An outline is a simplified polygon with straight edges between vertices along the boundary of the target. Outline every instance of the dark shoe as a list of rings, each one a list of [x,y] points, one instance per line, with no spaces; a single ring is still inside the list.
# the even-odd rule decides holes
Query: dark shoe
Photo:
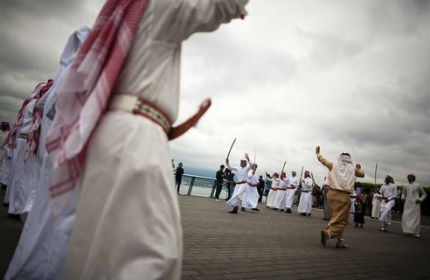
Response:
[[[286,211],[286,213],[292,213],[291,209],[289,208],[287,208]]]
[[[241,207],[241,211],[245,211],[247,210],[243,207]]]
[[[311,216],[311,213],[308,213],[307,216]]]
[[[280,212],[283,212],[284,210],[285,209],[281,209]]]
[[[261,210],[257,208],[254,208],[250,210],[256,211],[260,211]]]
[[[323,231],[321,231],[321,243],[325,248],[327,239],[329,239],[329,234],[328,236],[327,232]]]
[[[232,211],[229,211],[229,213],[237,214],[238,210],[238,209],[237,205],[236,207],[234,207]]]
[[[363,228],[363,224],[360,224],[359,227],[362,228]]]
[[[273,208],[271,209],[277,211],[279,209],[277,208]]]
[[[354,227],[358,227],[358,224],[355,224]]]
[[[300,216],[306,216],[306,213],[300,213]]]

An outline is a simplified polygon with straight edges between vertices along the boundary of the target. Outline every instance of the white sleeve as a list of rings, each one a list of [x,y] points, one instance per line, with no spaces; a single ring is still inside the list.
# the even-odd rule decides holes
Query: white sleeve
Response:
[[[419,185],[419,191],[421,195],[419,199],[422,203],[426,198],[427,196],[427,194],[426,192],[421,185]]]
[[[244,8],[249,0],[172,0],[168,5],[167,10],[162,11],[161,14],[164,17],[160,19],[161,24],[157,28],[156,32],[158,39],[170,42],[180,42],[186,39],[195,32],[208,32],[216,30],[220,24],[229,22],[233,19],[239,17],[240,11],[244,12]]]
[[[227,164],[227,167],[231,170],[235,171],[236,173],[238,170],[238,168],[230,166],[230,164]]]

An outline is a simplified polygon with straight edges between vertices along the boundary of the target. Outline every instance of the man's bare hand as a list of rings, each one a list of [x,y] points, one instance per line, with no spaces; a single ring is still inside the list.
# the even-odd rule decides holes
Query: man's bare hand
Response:
[[[320,146],[317,146],[315,150],[316,151],[316,155],[319,155],[320,153]]]
[[[361,169],[361,165],[360,164],[356,164],[356,169]]]
[[[250,161],[248,153],[245,153],[245,159],[248,161]]]

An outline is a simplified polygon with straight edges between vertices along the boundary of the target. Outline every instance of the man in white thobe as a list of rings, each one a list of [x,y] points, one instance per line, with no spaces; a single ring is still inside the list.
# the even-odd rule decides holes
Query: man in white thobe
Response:
[[[288,177],[287,180],[286,203],[285,205],[286,209],[286,213],[292,213],[291,209],[294,201],[295,195],[300,183],[300,179],[295,171],[292,171],[291,176]]]
[[[312,205],[312,192],[314,184],[309,171],[305,171],[301,186],[301,194],[298,208],[298,212],[303,216],[309,216],[311,215]]]
[[[256,176],[255,173],[257,169],[257,164],[253,163],[249,172],[248,175],[246,186],[245,185],[246,190],[243,201],[242,202],[242,207],[256,211],[260,211],[257,207],[258,204],[259,194],[257,190],[258,180],[257,174]]]
[[[372,201],[372,205],[371,218],[375,219],[379,219],[380,213],[381,197],[379,188],[375,187],[375,189],[373,193]]]
[[[232,197],[226,202],[228,206],[233,207],[233,210],[229,212],[236,215],[241,204],[243,210],[245,210],[243,203],[247,190],[246,186],[248,179],[248,173],[253,165],[250,162],[248,154],[245,154],[245,158],[241,159],[240,163],[240,167],[234,167],[230,166],[228,158],[226,162],[227,167],[235,173],[237,177],[237,181],[235,184],[235,188]]]
[[[9,183],[10,174],[11,170],[13,155],[13,149],[12,149],[9,147],[5,147],[3,150],[3,159],[1,171],[0,180],[0,184],[4,185],[2,186],[7,186]]]
[[[282,172],[278,186],[276,190],[276,195],[274,201],[274,206],[273,210],[278,210],[283,211],[285,210],[285,206],[287,190],[287,185],[288,183],[285,172]]]
[[[401,197],[404,202],[404,206],[402,218],[402,228],[403,232],[407,235],[411,235],[417,238],[421,237],[420,236],[421,214],[421,203],[426,199],[427,195],[423,187],[415,182],[416,178],[414,174],[409,174],[407,177],[409,183],[403,186],[402,197]]]
[[[276,199],[276,193],[280,183],[280,181],[278,173],[274,173],[273,176],[272,183],[271,187],[267,196],[267,200],[266,205],[267,207],[272,208],[274,207],[275,197]]]
[[[181,43],[194,33],[214,31],[222,24],[240,17],[248,0],[218,0],[214,1],[198,0],[159,1],[148,1],[121,72],[115,84],[108,110],[100,119],[87,146],[88,150],[78,187],[80,192],[77,205],[76,217],[68,251],[64,275],[65,279],[176,279],[180,279],[182,258],[182,229],[179,206],[171,171],[171,159],[168,142],[169,138],[163,125],[167,118],[173,124],[177,118],[179,106],[179,94]],[[132,113],[136,105],[141,105],[142,98],[147,106],[157,113],[151,115],[157,118],[158,122],[144,116]]]
[[[381,227],[380,231],[386,232],[388,228],[388,227],[391,223],[391,210],[394,206],[395,204],[395,200],[397,197],[397,187],[395,183],[394,184],[394,180],[391,176],[387,175],[385,178],[385,183],[381,188],[380,193],[381,191],[381,208],[380,206],[381,212],[380,219],[379,219],[381,223]]]
[[[50,198],[48,190],[48,180],[49,174],[52,168],[52,162],[45,148],[45,139],[55,114],[56,89],[58,88],[72,61],[77,50],[81,45],[89,32],[89,27],[83,27],[76,31],[70,36],[61,56],[60,65],[60,69],[49,92],[45,93],[43,115],[41,122],[39,139],[38,156],[42,163],[42,169],[40,179],[37,185],[35,196],[34,205],[28,216],[7,272],[5,276],[5,280],[12,279],[61,279],[64,262],[67,249],[68,240],[70,236],[74,218],[76,199],[71,200],[66,210],[57,217],[53,215],[50,205]]]
[[[14,215],[21,215],[24,211],[28,198],[31,194],[32,188],[25,184],[26,178],[30,177],[37,181],[38,175],[38,170],[33,166],[35,162],[26,160],[27,142],[33,118],[33,111],[37,100],[34,97],[37,92],[36,88],[31,97],[31,101],[27,103],[24,109],[21,124],[17,132],[16,146],[14,162],[13,166],[14,172],[12,175],[10,183],[8,187],[8,194],[9,206],[8,213]]]

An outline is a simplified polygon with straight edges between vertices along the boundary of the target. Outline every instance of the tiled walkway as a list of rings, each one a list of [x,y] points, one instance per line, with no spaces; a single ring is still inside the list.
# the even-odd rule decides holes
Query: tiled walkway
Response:
[[[184,244],[183,279],[329,279],[430,279],[430,232],[428,227],[423,227],[421,239],[409,238],[402,235],[400,223],[393,224],[388,233],[378,232],[378,222],[366,219],[365,229],[354,228],[351,224],[346,230],[345,237],[350,249],[336,249],[333,242],[324,249],[319,242],[319,232],[324,225],[321,210],[314,210],[311,217],[298,216],[297,213],[289,214],[269,210],[260,205],[262,212],[240,212],[236,216],[226,212],[230,210],[223,201],[217,202],[207,198],[180,196],[180,201],[184,234]],[[17,242],[22,226],[20,221],[5,218],[6,211],[3,207],[0,211],[0,276],[4,274]]]

